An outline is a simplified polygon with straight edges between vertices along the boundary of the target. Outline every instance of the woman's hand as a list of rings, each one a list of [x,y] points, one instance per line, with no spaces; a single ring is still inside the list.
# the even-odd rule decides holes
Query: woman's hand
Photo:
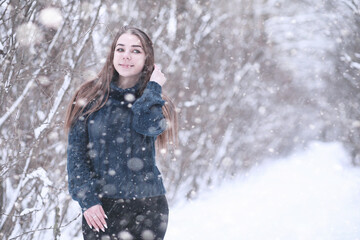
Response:
[[[99,228],[100,229],[104,232],[105,232],[104,226],[106,228],[108,228],[105,220],[107,217],[101,205],[99,204],[91,207],[84,212],[84,217],[88,224],[90,228],[95,228],[95,230],[99,232]]]
[[[154,66],[154,70],[151,76],[150,81],[152,81],[156,82],[160,85],[163,86],[163,85],[166,81],[166,79],[164,75],[159,68],[155,65]]]

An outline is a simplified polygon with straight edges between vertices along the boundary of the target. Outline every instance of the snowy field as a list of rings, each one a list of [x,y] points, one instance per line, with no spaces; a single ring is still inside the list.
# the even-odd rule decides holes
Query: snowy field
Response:
[[[349,156],[339,143],[313,143],[307,150],[294,154],[288,158],[275,161],[266,161],[233,181],[224,183],[220,187],[202,193],[198,199],[191,202],[182,202],[171,208],[169,225],[165,240],[290,240],[360,240],[360,168],[351,167]],[[67,226],[62,233],[61,239],[70,239],[67,231],[75,228]],[[78,214],[78,209],[74,210],[74,216]],[[73,226],[80,223],[74,221]]]
[[[350,240],[360,239],[360,169],[351,167],[349,158],[340,144],[313,143],[305,152],[295,154],[285,159],[262,164],[235,181],[226,183],[220,188],[204,194],[198,199],[190,203],[176,206],[171,211],[169,226],[166,238],[168,240],[217,240],[221,239],[232,240],[292,240],[296,239],[323,240]]]

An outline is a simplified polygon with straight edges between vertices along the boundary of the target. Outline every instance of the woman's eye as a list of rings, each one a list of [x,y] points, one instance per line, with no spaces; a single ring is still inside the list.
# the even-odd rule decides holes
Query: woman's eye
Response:
[[[142,53],[138,50],[136,49],[132,51],[135,53]]]
[[[125,50],[122,48],[118,48],[117,51],[119,52],[123,52]]]

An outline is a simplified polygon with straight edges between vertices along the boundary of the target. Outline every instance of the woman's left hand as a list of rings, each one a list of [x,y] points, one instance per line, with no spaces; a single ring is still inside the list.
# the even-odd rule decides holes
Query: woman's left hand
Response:
[[[160,85],[163,86],[163,85],[166,81],[166,79],[164,75],[159,68],[155,65],[154,66],[154,70],[151,76],[150,81],[152,81],[156,82]]]

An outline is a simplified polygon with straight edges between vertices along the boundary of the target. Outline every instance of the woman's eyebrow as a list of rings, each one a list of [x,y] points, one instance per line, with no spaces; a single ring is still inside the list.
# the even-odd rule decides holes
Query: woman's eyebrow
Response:
[[[131,47],[137,47],[142,48],[142,46],[140,45],[131,45]],[[121,46],[125,46],[126,45],[120,43],[115,46],[119,46],[117,45]]]

